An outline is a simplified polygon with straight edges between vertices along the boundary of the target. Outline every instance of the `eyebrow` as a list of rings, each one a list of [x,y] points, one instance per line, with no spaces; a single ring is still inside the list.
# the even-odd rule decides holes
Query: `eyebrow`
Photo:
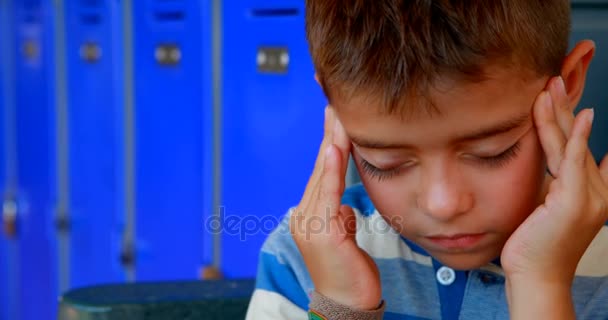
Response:
[[[499,123],[455,138],[454,141],[461,143],[484,139],[506,133],[525,124],[530,119],[531,113],[525,113]],[[390,143],[379,141],[370,140],[363,137],[350,136],[350,140],[356,145],[366,149],[413,149],[413,146],[407,144],[397,143]]]

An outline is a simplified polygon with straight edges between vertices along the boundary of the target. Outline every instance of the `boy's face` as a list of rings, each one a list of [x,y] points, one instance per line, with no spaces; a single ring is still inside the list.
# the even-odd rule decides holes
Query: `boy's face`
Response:
[[[408,116],[382,114],[378,106],[364,99],[352,99],[346,102],[333,101],[337,115],[353,143],[352,152],[364,185],[375,206],[393,228],[423,248],[442,263],[457,269],[473,269],[485,264],[499,256],[506,241],[518,226],[542,202],[545,176],[545,158],[533,123],[532,106],[537,96],[545,86],[549,77],[524,79],[519,74],[499,67],[491,71],[492,78],[480,83],[443,83],[429,93],[437,113],[421,111]],[[406,107],[417,108],[411,100]]]

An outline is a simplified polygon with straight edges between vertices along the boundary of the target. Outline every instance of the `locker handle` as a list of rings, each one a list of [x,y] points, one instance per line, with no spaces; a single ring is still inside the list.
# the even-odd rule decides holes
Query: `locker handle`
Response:
[[[122,251],[120,255],[120,262],[122,266],[126,268],[134,266],[135,262],[135,255],[132,246],[126,246]]]
[[[70,222],[69,217],[68,215],[64,213],[65,214],[58,215],[55,220],[55,227],[57,232],[60,233],[66,233],[70,231],[71,226]]]
[[[34,40],[28,40],[23,44],[22,51],[23,55],[29,60],[33,60],[37,58],[38,58],[40,49],[38,43]]]
[[[96,43],[92,42],[87,42],[83,44],[82,44],[80,48],[80,56],[82,60],[87,62],[90,63],[94,63],[98,62],[101,58],[102,54],[102,50],[100,46]]]
[[[3,202],[2,210],[2,214],[3,230],[5,235],[9,238],[16,238],[18,230],[17,229],[17,205],[15,199],[8,199]]]

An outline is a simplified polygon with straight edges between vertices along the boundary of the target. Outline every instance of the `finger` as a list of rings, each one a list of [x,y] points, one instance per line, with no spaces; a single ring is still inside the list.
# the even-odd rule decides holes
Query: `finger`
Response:
[[[351,147],[351,142],[341,122],[338,117],[335,118],[334,133],[334,145],[336,145],[340,152],[342,161],[341,164],[341,169],[340,176],[341,174],[341,179],[345,179]]]
[[[564,82],[561,77],[554,77],[549,85],[549,90],[553,104],[554,114],[555,112],[555,117],[559,126],[563,131],[565,136],[570,136],[574,122],[574,118],[573,110],[571,110],[569,103],[569,99],[567,95]]]
[[[333,108],[330,106],[325,107],[324,133],[323,140],[322,140],[312,173],[307,184],[304,194],[301,201],[301,204],[307,204],[312,197],[318,193],[317,187],[323,170],[325,154],[328,145],[333,142],[334,126],[335,116]]]
[[[323,167],[323,163],[325,158],[324,153],[328,146],[333,143],[335,127],[335,113],[334,108],[328,105],[325,110],[324,134],[322,142],[319,151],[317,159],[315,163],[315,168],[322,169]]]
[[[318,203],[312,215],[319,215],[328,212],[330,218],[336,215],[339,211],[341,199],[344,189],[344,179],[340,179],[341,163],[342,161],[340,152],[334,144],[330,144],[325,151],[325,156],[323,172],[319,182]]]
[[[605,185],[608,186],[608,155],[606,155],[601,162],[599,168],[602,179]]]
[[[559,174],[564,177],[564,185],[575,190],[584,190],[587,183],[587,159],[589,155],[588,150],[588,143],[594,114],[593,109],[585,109],[578,114],[573,125],[571,134],[567,144],[562,165],[561,165]]]
[[[543,91],[537,98],[534,107],[534,118],[539,138],[547,159],[549,170],[553,176],[556,176],[559,171],[559,167],[562,160],[567,140],[566,137],[558,125],[556,121],[552,106],[551,96],[547,91]]]
[[[562,77],[553,77],[549,85],[549,90],[552,98],[555,117],[560,127],[566,136],[570,136],[574,122],[575,117],[566,91],[565,84]],[[587,163],[589,167],[589,174],[592,176],[597,175],[595,168],[596,165],[590,150],[587,150]],[[599,181],[592,177],[592,182],[595,186]]]

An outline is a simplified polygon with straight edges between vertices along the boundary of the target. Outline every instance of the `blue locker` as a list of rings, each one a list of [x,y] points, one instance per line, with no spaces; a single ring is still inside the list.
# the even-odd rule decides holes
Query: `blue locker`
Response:
[[[323,119],[326,100],[320,88],[314,80],[314,69],[305,36],[303,1],[227,1],[223,10],[223,127],[222,196],[220,204],[223,208],[222,269],[227,277],[254,277],[259,250],[268,233],[274,228],[290,207],[297,205],[313,168],[323,133]]]
[[[19,319],[48,319],[56,314],[57,286],[55,275],[57,271],[54,253],[54,228],[53,224],[55,191],[54,116],[54,63],[52,6],[50,1],[25,0],[13,2],[15,12],[14,16],[16,41],[14,54],[15,60],[16,145],[18,169],[17,173],[18,185],[17,195],[18,211],[18,250],[19,277],[18,291],[10,294],[17,294],[20,302]]]
[[[0,113],[1,117],[0,128],[0,194],[4,194],[6,187],[6,173],[5,166],[6,160],[5,135],[5,123],[6,97],[6,79],[8,71],[7,66],[6,50],[8,49],[7,29],[6,20],[9,15],[6,1],[0,1]],[[8,299],[7,274],[8,265],[9,261],[5,247],[7,242],[6,236],[3,227],[0,232],[0,319],[8,319],[6,300]],[[0,216],[0,224],[4,223],[2,214]]]
[[[120,2],[116,0],[105,1],[97,0],[82,1],[64,1],[67,74],[67,119],[69,131],[69,218],[70,222],[69,239],[69,287],[80,287],[97,283],[116,282],[125,279],[120,263],[122,213],[123,179],[121,173],[123,162],[122,153],[122,84],[121,51],[122,39]]]
[[[605,87],[608,80],[608,1],[604,0],[588,1],[573,1],[572,20],[572,27],[571,46],[583,39],[593,39],[596,45],[596,54],[591,63],[588,73],[585,90],[579,108],[595,107],[595,112],[594,126],[590,140],[590,147],[595,157],[599,162],[608,152],[608,92]]]
[[[16,236],[17,226],[13,224],[15,211],[11,207],[15,196],[16,182],[15,115],[16,110],[14,102],[15,89],[14,82],[14,46],[15,42],[14,29],[14,11],[13,4],[9,1],[0,1],[0,112],[2,121],[0,123],[0,192],[2,196],[3,207],[0,219],[3,225],[0,235],[0,319],[20,319],[19,274],[18,244]]]
[[[7,184],[7,148],[6,143],[7,137],[6,116],[9,109],[8,96],[8,87],[10,72],[9,46],[11,39],[9,29],[9,19],[10,15],[7,1],[0,1],[0,120],[0,194],[6,194]],[[0,319],[10,319],[9,316],[12,317],[10,307],[10,289],[9,285],[10,277],[8,273],[9,269],[9,265],[14,258],[9,255],[9,247],[10,243],[9,236],[5,231],[3,214],[0,213],[0,223],[1,227],[0,232]]]
[[[198,277],[202,261],[203,239],[203,215],[208,191],[205,187],[208,176],[204,169],[208,164],[208,146],[204,142],[206,135],[210,94],[208,83],[211,71],[206,61],[210,53],[210,26],[208,1],[186,1],[138,0],[133,3],[133,18],[134,52],[133,59],[134,81],[135,161],[135,215],[134,219],[136,243],[135,254],[135,280],[183,279],[193,279]]]

